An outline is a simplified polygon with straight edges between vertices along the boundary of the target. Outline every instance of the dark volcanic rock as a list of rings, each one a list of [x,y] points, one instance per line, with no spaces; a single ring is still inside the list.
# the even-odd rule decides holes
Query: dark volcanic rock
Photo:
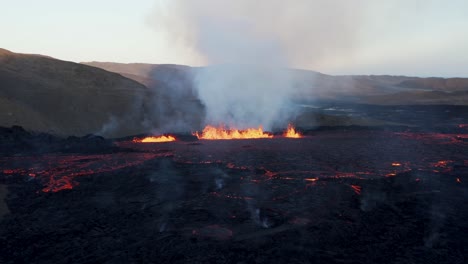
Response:
[[[6,128],[0,127],[0,155],[15,155],[20,154],[22,155],[35,153],[40,154],[54,152],[75,153],[96,153],[113,151],[116,147],[113,147],[112,141],[104,138],[103,137],[90,134],[82,137],[71,136],[67,138],[64,138],[44,133],[34,132],[29,132],[18,126],[14,126],[11,128]]]
[[[69,145],[75,145],[73,153],[54,152],[44,153],[18,152],[11,156],[0,156],[0,190],[8,189],[5,201],[8,212],[0,222],[0,263],[307,263],[464,263],[467,255],[468,209],[465,205],[468,197],[466,142],[454,139],[453,135],[430,132],[395,132],[381,130],[315,131],[313,135],[300,139],[280,139],[201,141],[196,144],[182,141],[156,144],[143,144],[130,141],[115,141],[121,148],[113,148],[106,139],[95,136],[62,138],[50,137],[50,145],[62,149]],[[3,130],[5,142],[32,142],[41,137],[17,127]]]

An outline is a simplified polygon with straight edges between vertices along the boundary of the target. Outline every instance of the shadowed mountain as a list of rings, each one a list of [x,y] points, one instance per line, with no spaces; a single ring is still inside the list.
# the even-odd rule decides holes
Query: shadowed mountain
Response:
[[[20,125],[30,130],[43,131],[61,135],[84,135],[90,133],[98,133],[108,136],[121,136],[145,132],[143,125],[147,105],[148,89],[142,85],[121,75],[81,64],[59,60],[44,56],[14,53],[0,48],[0,126]]]
[[[406,80],[399,83],[399,86],[407,88],[411,88],[425,90],[448,91],[453,91],[451,92],[460,91],[468,91],[468,78],[446,78],[448,79],[442,78],[414,78],[412,79]]]
[[[418,105],[433,104],[468,105],[468,78],[424,78],[401,76],[379,75],[333,76],[307,70],[297,70],[293,69],[288,71],[292,79],[293,99],[300,101],[332,101],[352,103],[387,105]],[[151,85],[161,81],[167,89],[163,93],[168,94],[175,93],[191,99],[197,98],[189,78],[199,69],[186,66],[167,64],[147,64],[135,63],[127,64],[103,62],[89,62],[84,64],[119,73],[146,85]]]
[[[158,121],[158,128],[163,131],[182,132],[200,130],[205,114],[205,110],[203,104],[199,99],[193,85],[193,72],[197,69],[188,66],[169,64],[153,64],[133,63],[127,64],[103,62],[91,62],[83,64],[115,72],[141,83],[148,87],[155,95],[151,99],[152,107],[149,111],[151,116],[157,117]]]

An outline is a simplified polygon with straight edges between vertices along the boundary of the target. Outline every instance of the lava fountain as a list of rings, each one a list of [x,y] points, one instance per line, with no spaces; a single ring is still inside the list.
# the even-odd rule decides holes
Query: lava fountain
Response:
[[[198,131],[192,134],[198,138],[198,139],[213,140],[241,139],[247,139],[270,138],[274,136],[267,132],[264,132],[262,127],[260,126],[257,128],[250,128],[243,130],[231,129],[227,129],[223,127],[216,127],[207,125],[200,134]]]
[[[154,136],[146,137],[142,139],[135,138],[134,137],[133,142],[138,143],[154,143],[169,142],[176,141],[176,138],[170,135],[162,135],[160,136]]]
[[[289,138],[302,138],[302,135],[296,131],[294,127],[290,124],[289,124],[287,130],[284,132],[283,136]]]

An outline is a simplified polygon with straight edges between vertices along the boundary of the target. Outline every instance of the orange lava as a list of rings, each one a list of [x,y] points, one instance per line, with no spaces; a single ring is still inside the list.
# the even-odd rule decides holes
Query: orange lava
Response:
[[[230,129],[226,129],[222,127],[216,127],[208,125],[203,129],[201,134],[196,131],[193,135],[199,139],[212,140],[216,140],[239,139],[250,139],[267,138],[271,138],[274,136],[264,131],[261,126],[257,129],[253,128],[249,128],[245,130]]]
[[[449,163],[454,162],[450,160],[442,160],[440,161],[439,161],[435,163],[434,162],[434,167],[442,168],[446,168],[447,167]]]
[[[50,180],[42,190],[44,192],[58,192],[64,190],[70,190],[74,188],[75,186],[79,185],[78,182],[73,181],[71,177],[64,176],[63,178],[57,179],[57,180],[52,177],[51,176]]]
[[[168,135],[163,135],[159,136],[152,136],[141,139],[134,138],[133,142],[138,143],[152,143],[169,142],[176,141],[176,138],[172,136]]]
[[[101,174],[102,173],[108,173],[131,167],[138,166],[149,160],[170,155],[168,152],[152,153],[141,153],[135,152],[133,153],[92,154],[88,155],[82,154],[49,154],[15,157],[0,157],[0,171],[0,177],[4,174],[8,175],[13,174],[22,175],[26,175],[38,181],[43,187],[41,192],[52,193],[73,189],[80,184],[77,178]],[[6,165],[11,167],[5,168],[1,167]]]
[[[314,182],[318,180],[319,179],[315,178],[306,178],[304,179],[305,181]]]
[[[294,127],[290,124],[289,124],[287,130],[284,132],[283,136],[289,138],[302,138],[302,135],[296,131]]]

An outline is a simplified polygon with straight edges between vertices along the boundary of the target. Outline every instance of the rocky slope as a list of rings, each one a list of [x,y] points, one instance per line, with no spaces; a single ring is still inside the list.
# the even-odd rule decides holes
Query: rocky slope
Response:
[[[0,49],[0,126],[9,127],[15,125],[20,125],[29,130],[42,131],[60,135],[83,135],[91,133],[97,133],[106,136],[121,136],[146,132],[143,122],[147,119],[146,113],[148,89],[143,85],[117,74],[93,67],[37,55],[20,54]]]

